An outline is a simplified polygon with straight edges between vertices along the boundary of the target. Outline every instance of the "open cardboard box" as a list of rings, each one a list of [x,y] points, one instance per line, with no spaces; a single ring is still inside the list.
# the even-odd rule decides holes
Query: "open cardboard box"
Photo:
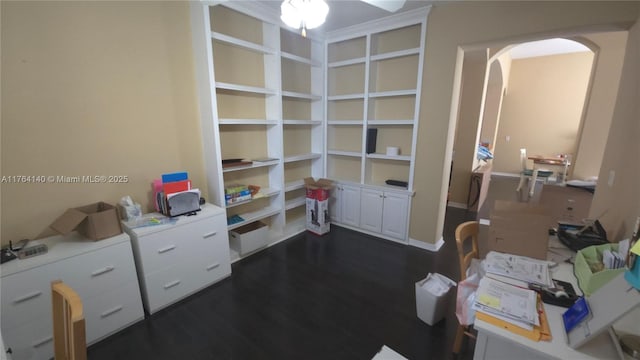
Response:
[[[330,231],[329,199],[331,189],[335,186],[332,180],[321,178],[316,181],[311,177],[309,177],[304,179],[306,191],[306,229],[318,235],[322,235]]]
[[[50,228],[63,235],[67,234],[75,230],[87,238],[94,240],[102,240],[122,233],[122,229],[117,210],[113,205],[102,202],[92,204],[75,208],[70,208],[50,225]]]
[[[546,208],[522,203],[496,200],[490,218],[489,234],[486,245],[487,251],[495,251],[514,254],[539,259],[546,260],[549,237],[549,225],[551,220]]]

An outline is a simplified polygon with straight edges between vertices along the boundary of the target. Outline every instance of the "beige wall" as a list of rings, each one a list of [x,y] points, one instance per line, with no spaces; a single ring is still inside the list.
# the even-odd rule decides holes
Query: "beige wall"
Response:
[[[574,164],[571,170],[573,179],[587,179],[591,177],[598,176],[601,164],[616,101],[627,39],[627,32],[618,31],[583,35],[581,37],[595,44],[599,49],[596,55],[591,90],[587,100],[584,121],[577,150],[574,157]]]
[[[165,2],[36,3],[32,2],[13,3],[2,1],[2,38],[2,175],[127,175],[131,180],[126,184],[2,184],[2,241],[36,235],[67,207],[102,200],[116,202],[122,195],[129,194],[146,205],[150,181],[163,172],[181,169],[188,170],[196,186],[205,187],[192,60],[188,4]],[[458,47],[482,43],[484,48],[509,39],[519,42],[544,36],[564,34],[616,24],[624,27],[637,20],[639,4],[635,2],[454,2],[435,5],[429,16],[419,133],[415,173],[416,195],[413,202],[410,235],[415,240],[433,244],[442,237],[447,189],[455,123],[449,122]]]
[[[526,148],[528,154],[548,155],[565,154],[575,154],[578,134],[591,72],[593,52],[575,53],[513,60],[508,85],[509,89],[504,97],[502,111],[496,144],[496,150],[493,168],[495,172],[519,173],[521,169],[519,149]],[[509,137],[510,141],[505,140]]]
[[[466,53],[463,65],[463,82],[460,100],[459,112],[454,149],[453,164],[450,191],[450,201],[467,205],[470,175],[474,168],[476,153],[476,138],[479,125],[479,121],[485,77],[485,72],[487,65],[487,50],[478,50],[473,52]]]
[[[601,220],[608,233],[609,238],[613,240],[620,240],[631,236],[632,230],[635,220],[640,214],[640,150],[640,101],[640,36],[640,17],[629,33],[623,67],[623,71],[608,138],[605,149],[597,187],[590,213],[590,217],[595,217],[607,211]],[[612,186],[607,185],[611,171],[615,173]]]
[[[431,11],[428,22],[423,80],[424,86],[421,98],[421,110],[415,173],[416,194],[412,204],[410,234],[412,239],[433,244],[442,238],[449,171],[455,126],[450,120],[452,112],[451,105],[458,47],[472,48],[474,44],[481,44],[486,48],[507,41],[520,42],[543,37],[574,34],[584,31],[596,29],[600,31],[628,26],[637,20],[640,4],[636,2],[613,2],[609,1],[595,2],[559,2],[456,2],[437,4]]]
[[[127,193],[149,210],[150,182],[162,173],[180,170],[188,171],[195,187],[205,187],[192,55],[188,3],[166,2],[3,2],[2,7],[2,175],[74,176],[87,175],[120,175],[128,177],[128,182],[121,184],[13,184],[2,183],[2,242],[36,236],[67,208],[102,200],[115,203]]]

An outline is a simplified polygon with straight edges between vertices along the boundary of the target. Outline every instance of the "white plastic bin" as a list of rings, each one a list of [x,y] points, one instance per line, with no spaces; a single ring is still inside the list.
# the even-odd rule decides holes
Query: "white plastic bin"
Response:
[[[430,325],[434,325],[445,317],[447,310],[447,303],[446,298],[449,291],[452,287],[456,286],[456,282],[443,275],[435,273],[429,273],[427,277],[415,284],[416,296],[416,308],[418,318]]]

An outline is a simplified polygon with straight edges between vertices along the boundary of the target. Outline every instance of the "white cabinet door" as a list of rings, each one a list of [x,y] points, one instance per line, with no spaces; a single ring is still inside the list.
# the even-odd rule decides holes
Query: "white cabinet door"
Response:
[[[363,229],[380,233],[382,228],[382,220],[383,196],[383,192],[367,189],[362,189],[361,193],[360,222],[360,227]]]
[[[384,235],[404,240],[406,239],[407,218],[409,202],[408,196],[404,195],[386,192],[383,196],[382,229]]]
[[[341,201],[341,222],[347,225],[358,227],[360,226],[360,211],[361,201],[360,188],[355,186],[351,186],[341,185],[341,195],[340,193]]]
[[[329,208],[330,218],[332,222],[338,223],[342,223],[341,208],[341,201],[343,192],[341,184],[337,184],[331,192],[329,199]]]

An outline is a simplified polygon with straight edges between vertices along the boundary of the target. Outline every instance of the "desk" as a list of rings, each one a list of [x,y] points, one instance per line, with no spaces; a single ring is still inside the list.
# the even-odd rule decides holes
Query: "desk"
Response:
[[[537,155],[532,155],[527,157],[534,162],[533,170],[532,183],[535,184],[538,172],[541,170],[540,167],[545,165],[550,166],[559,166],[563,167],[562,180],[556,182],[565,182],[567,177],[568,167],[571,165],[570,156],[566,155],[562,158],[558,157],[553,157]],[[560,174],[560,172],[557,173]]]
[[[474,326],[478,332],[474,355],[474,359],[544,359],[585,359],[619,359],[613,343],[608,333],[604,332],[583,346],[577,349],[570,348],[566,343],[561,314],[567,309],[553,305],[544,304],[552,335],[552,341],[544,341],[536,342],[515,334],[486,322],[476,319]],[[573,272],[573,265],[562,263],[555,268],[551,269],[553,278],[570,282],[579,294],[580,290]]]

